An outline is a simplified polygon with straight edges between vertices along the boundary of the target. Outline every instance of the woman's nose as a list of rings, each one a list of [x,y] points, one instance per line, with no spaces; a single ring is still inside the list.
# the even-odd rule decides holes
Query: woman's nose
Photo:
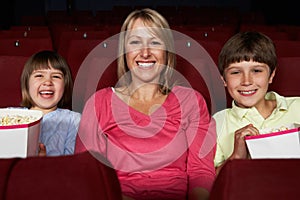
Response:
[[[151,52],[148,46],[144,46],[141,50],[141,56],[144,58],[148,58],[151,54]]]

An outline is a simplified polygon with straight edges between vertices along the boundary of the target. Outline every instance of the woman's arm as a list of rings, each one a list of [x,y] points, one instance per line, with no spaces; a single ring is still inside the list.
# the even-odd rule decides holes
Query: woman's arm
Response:
[[[200,94],[196,93],[198,105],[193,105],[198,107],[199,109],[193,108],[189,119],[190,123],[187,131],[187,135],[189,143],[189,147],[187,165],[187,170],[189,178],[189,199],[208,199],[209,193],[214,181],[215,177],[215,169],[213,160],[215,155],[216,147],[216,130],[215,123],[208,111],[205,100]],[[192,140],[189,134],[195,132],[196,134]]]

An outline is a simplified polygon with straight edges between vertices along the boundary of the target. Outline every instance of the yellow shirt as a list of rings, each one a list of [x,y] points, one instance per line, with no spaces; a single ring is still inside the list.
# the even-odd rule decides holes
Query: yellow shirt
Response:
[[[285,97],[281,96],[274,92],[268,92],[265,97],[265,99],[272,100],[276,99],[277,105],[270,116],[265,120],[256,109],[255,107],[251,108],[241,108],[236,106],[233,101],[232,107],[218,112],[213,115],[213,117],[216,121],[217,131],[217,149],[214,161],[216,167],[221,165],[224,161],[230,157],[233,151],[234,145],[234,135],[235,131],[251,123],[257,128],[260,129],[270,128],[288,125],[292,123],[300,123],[300,97]]]

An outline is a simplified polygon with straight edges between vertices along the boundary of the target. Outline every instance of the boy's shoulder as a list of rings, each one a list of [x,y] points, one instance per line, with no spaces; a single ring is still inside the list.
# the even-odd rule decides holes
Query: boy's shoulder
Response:
[[[226,114],[232,110],[232,108],[227,108],[222,110],[221,110],[215,113],[214,113],[212,117],[216,119],[218,119],[223,118]]]

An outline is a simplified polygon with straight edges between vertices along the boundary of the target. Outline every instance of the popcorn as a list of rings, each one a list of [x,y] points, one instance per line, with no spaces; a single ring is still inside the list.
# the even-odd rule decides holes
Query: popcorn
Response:
[[[5,115],[7,116],[0,117],[0,126],[2,126],[17,125],[22,124],[28,124],[37,120],[37,117],[31,116],[12,115]]]

